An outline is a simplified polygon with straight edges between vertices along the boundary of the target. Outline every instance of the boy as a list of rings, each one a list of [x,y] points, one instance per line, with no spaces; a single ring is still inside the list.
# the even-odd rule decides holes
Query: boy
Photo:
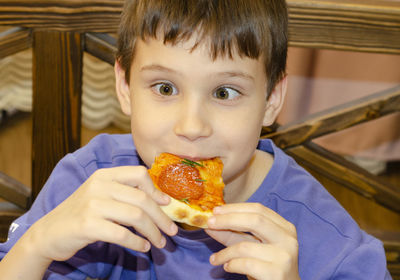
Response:
[[[222,1],[193,1],[133,0],[126,3],[121,21],[118,50],[115,68],[117,93],[123,112],[131,116],[132,135],[99,135],[85,147],[65,157],[56,167],[31,209],[14,223],[7,242],[0,247],[5,256],[0,265],[1,274],[4,279],[75,279],[95,278],[123,279],[286,279],[390,279],[386,266],[384,251],[379,241],[361,231],[356,224],[329,194],[307,173],[268,140],[259,141],[261,126],[272,124],[281,108],[286,90],[285,68],[287,45],[287,15],[284,0]],[[154,187],[146,171],[161,152],[167,152],[195,160],[220,157],[224,164],[225,198],[227,205],[216,208],[206,230],[189,230],[175,224],[158,207],[169,204],[169,199]]]

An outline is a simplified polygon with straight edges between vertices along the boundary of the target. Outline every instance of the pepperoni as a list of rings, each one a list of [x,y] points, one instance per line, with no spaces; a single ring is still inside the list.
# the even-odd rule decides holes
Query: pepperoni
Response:
[[[190,200],[194,200],[199,199],[202,195],[204,191],[203,183],[201,180],[199,172],[196,168],[183,163],[178,163],[170,164],[163,169],[158,179],[158,185],[162,191],[166,193],[177,200],[181,200],[185,199]]]

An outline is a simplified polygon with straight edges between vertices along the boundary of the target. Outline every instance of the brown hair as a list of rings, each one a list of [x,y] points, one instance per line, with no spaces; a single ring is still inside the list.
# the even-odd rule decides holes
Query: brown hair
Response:
[[[129,83],[130,70],[133,59],[136,39],[158,38],[158,36],[163,36],[164,43],[174,44],[181,41],[188,40],[196,32],[198,40],[194,47],[205,39],[210,40],[210,55],[214,59],[221,55],[228,55],[232,58],[232,51],[237,50],[239,55],[256,59],[263,55],[265,62],[265,68],[268,79],[268,96],[285,74],[287,51],[287,26],[288,18],[285,0],[154,0],[126,0],[121,17],[118,40],[118,47],[116,58],[125,72],[126,81]]]

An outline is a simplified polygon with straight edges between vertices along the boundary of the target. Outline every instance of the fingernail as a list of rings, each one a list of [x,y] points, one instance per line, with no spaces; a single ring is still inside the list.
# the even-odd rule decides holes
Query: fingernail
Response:
[[[150,250],[151,244],[150,243],[146,241],[143,246],[144,253],[145,252],[146,252]]]
[[[218,206],[213,209],[214,214],[219,214],[221,211],[221,207]]]
[[[216,255],[212,254],[209,259],[210,263],[213,264],[214,264],[215,260],[215,256]]]
[[[166,203],[170,202],[169,196],[165,194],[162,194],[162,199],[164,203]]]
[[[166,238],[163,236],[162,236],[159,244],[159,248],[164,248],[166,244]]]
[[[175,235],[178,231],[178,228],[176,224],[174,223],[173,222],[170,228],[170,233],[171,235]]]
[[[225,263],[223,266],[224,270],[228,272],[229,269],[228,264],[229,263]]]

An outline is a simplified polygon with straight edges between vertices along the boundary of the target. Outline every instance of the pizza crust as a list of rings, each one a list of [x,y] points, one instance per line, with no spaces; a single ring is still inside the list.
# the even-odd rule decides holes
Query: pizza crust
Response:
[[[180,223],[184,223],[193,226],[203,228],[208,228],[207,224],[208,218],[214,214],[210,211],[201,211],[193,208],[184,202],[177,200],[170,196],[170,203],[165,206],[161,206],[162,211],[173,220]]]

